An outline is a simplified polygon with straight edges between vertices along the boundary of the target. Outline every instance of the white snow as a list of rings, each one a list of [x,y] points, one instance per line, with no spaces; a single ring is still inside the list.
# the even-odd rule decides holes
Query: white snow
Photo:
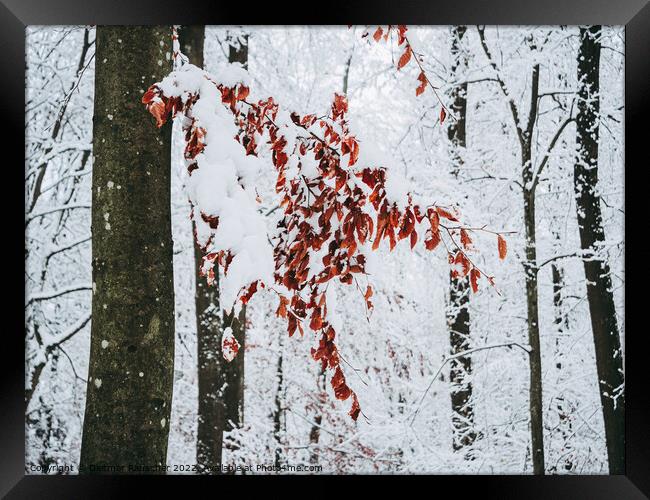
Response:
[[[229,362],[233,360],[236,356],[240,347],[239,342],[235,338],[231,327],[226,327],[223,332],[222,337],[222,354],[225,360]]]
[[[196,225],[198,242],[203,246],[213,237],[205,253],[224,251],[234,255],[228,271],[220,280],[220,298],[223,310],[230,311],[234,305],[236,314],[240,309],[242,304],[237,300],[241,292],[254,282],[271,283],[274,263],[265,220],[258,211],[254,181],[261,169],[270,167],[254,156],[247,156],[241,144],[234,140],[237,130],[231,113],[223,106],[214,104],[220,102],[220,94],[214,82],[214,77],[193,65],[187,64],[165,78],[157,85],[166,96],[180,96],[183,100],[196,93],[201,95],[190,113],[196,127],[205,130],[205,148],[191,162],[196,162],[198,168],[192,171],[186,182],[187,195],[194,206],[194,221]],[[247,73],[240,67],[232,65],[223,67],[216,73],[220,82],[230,86],[247,81]],[[218,227],[214,230],[202,218],[201,213],[210,217],[218,217]]]

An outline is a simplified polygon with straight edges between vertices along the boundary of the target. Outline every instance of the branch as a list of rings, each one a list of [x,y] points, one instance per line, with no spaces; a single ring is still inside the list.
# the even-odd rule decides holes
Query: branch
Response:
[[[469,349],[464,351],[444,358],[443,362],[435,373],[429,385],[428,386],[411,418],[410,425],[412,426],[418,414],[423,402],[436,379],[437,379],[442,370],[448,362],[465,356],[472,353],[484,350],[502,347],[518,347],[529,354],[532,352],[532,347],[515,342],[509,342],[507,343],[495,344]]]
[[[32,221],[37,218],[42,217],[49,214],[61,211],[70,210],[80,208],[91,209],[91,205],[86,203],[74,203],[54,207],[43,210],[39,212],[27,215],[25,219],[25,227]]]
[[[93,288],[88,284],[75,284],[67,287],[56,290],[49,291],[36,293],[30,296],[27,301],[25,307],[28,307],[32,302],[39,301],[47,300],[65,295],[71,293],[78,291],[90,290]]]
[[[93,171],[90,169],[86,169],[88,170],[77,171],[64,175],[45,188],[41,189],[41,194],[46,192],[52,189],[65,180],[69,178],[76,178],[84,176],[89,174]],[[90,146],[84,151],[92,152],[92,146]]]
[[[25,396],[26,408],[27,408],[38,385],[43,370],[49,360],[49,354],[55,349],[61,350],[68,358],[72,365],[72,361],[69,357],[66,352],[61,349],[61,345],[71,338],[85,326],[91,318],[91,313],[89,313],[72,326],[56,341],[48,343],[43,346],[45,349],[44,360],[37,364],[32,374],[30,387],[25,392]],[[77,378],[83,379],[77,375],[74,365],[71,366]]]
[[[76,82],[73,82],[67,95],[65,96],[64,101],[58,112],[51,135],[51,139],[55,140],[58,136],[62,126],[64,116],[73,93],[78,86],[85,71],[94,57],[94,54],[85,66],[84,65],[88,50],[94,42],[89,42],[89,35],[90,31],[87,27],[84,32],[84,40],[80,57],[76,74]],[[47,161],[42,161],[39,166],[39,172],[35,184],[32,199],[27,212],[31,212],[34,208],[38,199],[43,192],[41,189],[48,163]],[[50,153],[53,148],[51,147],[46,150],[46,155]]]
[[[91,236],[87,236],[76,240],[69,243],[64,244],[51,250],[47,256],[45,260],[46,264],[54,255],[63,252],[91,240]]]
[[[532,182],[531,191],[534,192],[539,181],[540,176],[548,161],[551,153],[557,142],[562,133],[569,123],[570,123],[576,119],[571,116],[572,112],[569,117],[565,120],[559,128],[549,144],[545,155],[535,173]]]
[[[535,64],[533,67],[531,86],[531,99],[526,131],[526,139],[530,141],[532,137],[532,133],[537,116],[537,110],[539,95],[539,64]]]
[[[57,348],[59,351],[63,353],[68,360],[70,364],[72,370],[75,377],[76,378],[86,383],[87,383],[87,380],[80,376],[77,372],[73,361],[66,351],[59,345],[58,344]]]
[[[538,93],[538,99],[540,99],[544,97],[549,96],[553,97],[559,95],[574,95],[578,92],[576,91],[554,91],[550,92]]]
[[[439,103],[444,110],[447,115],[451,116],[454,120],[458,119],[450,113],[448,109],[444,104],[439,95],[436,88],[429,79],[424,69],[417,53],[413,49],[410,41],[407,36],[404,36],[404,39],[407,45],[407,50],[411,50],[410,51],[427,83],[432,90]]]
[[[544,266],[552,262],[565,258],[577,257],[583,259],[587,259],[594,256],[594,252],[586,251],[577,251],[572,253],[559,255],[550,258],[544,261],[536,267],[538,271]]]
[[[485,82],[494,82],[498,83],[500,81],[496,78],[485,77],[485,78],[474,79],[472,80],[467,80],[463,82],[453,83],[450,84],[450,86],[460,86],[466,84],[473,84]]]
[[[523,132],[520,126],[518,110],[514,101],[510,95],[506,86],[500,75],[498,68],[491,55],[485,37],[485,27],[481,27],[477,25],[477,29],[482,48],[488,59],[488,61],[495,72],[497,81],[504,95],[507,99],[515,125],[520,142],[523,144]]]
[[[67,341],[71,338],[83,328],[91,320],[92,314],[88,312],[87,314],[70,327],[56,340],[45,344],[46,349],[51,350],[58,347]]]

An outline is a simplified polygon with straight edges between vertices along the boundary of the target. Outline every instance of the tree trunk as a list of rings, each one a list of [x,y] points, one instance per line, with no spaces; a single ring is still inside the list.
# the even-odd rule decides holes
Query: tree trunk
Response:
[[[96,59],[93,145],[94,157],[92,188],[92,245],[93,285],[91,343],[86,407],[81,450],[80,471],[100,473],[155,473],[161,470],[130,470],[129,466],[165,467],[166,463],[170,412],[172,404],[175,327],[170,196],[171,176],[171,122],[157,129],[154,121],[139,100],[149,83],[161,80],[171,69],[171,27],[98,26],[96,32]]]
[[[240,345],[239,352],[232,362],[224,362],[224,377],[223,400],[225,408],[225,430],[227,431],[240,427],[243,423],[244,404],[245,332],[246,310],[244,306],[237,316],[233,312],[229,314],[224,313],[223,320],[223,325],[224,329],[230,327],[236,340]]]
[[[452,445],[455,451],[472,444],[477,437],[473,427],[474,411],[471,401],[472,385],[466,378],[470,376],[472,371],[472,364],[470,356],[463,356],[450,361],[450,373],[452,420]],[[450,349],[452,356],[469,349],[470,322],[469,309],[469,277],[454,277],[450,271],[450,288],[447,318],[450,335]],[[463,164],[463,160],[459,150],[466,147],[467,82],[453,87],[450,98],[450,108],[457,119],[450,121],[448,128],[448,138],[451,144],[452,154],[452,172],[456,178]],[[451,54],[453,59],[451,71],[453,77],[459,77],[467,63],[460,47],[460,43],[466,31],[466,26],[454,26],[452,30]]]
[[[222,442],[225,418],[225,409],[221,391],[223,384],[223,361],[220,345],[222,331],[219,296],[218,275],[218,267],[214,268],[216,282],[215,286],[209,286],[205,277],[200,276],[203,252],[194,240],[194,269],[196,282],[195,295],[197,343],[198,387],[197,467],[198,472],[204,474],[219,472],[222,459]],[[201,25],[181,26],[178,31],[181,50],[188,58],[190,63],[200,67],[204,65],[204,50],[205,27]]]
[[[524,204],[525,250],[526,259],[524,266],[526,290],[528,338],[531,351],[529,355],[529,373],[530,377],[529,396],[531,436],[531,454],[533,465],[533,473],[542,476],[545,472],[544,440],[543,429],[543,403],[540,336],[538,302],[538,274],[536,244],[536,216],[534,170],[532,162],[532,142],[534,128],[537,116],[537,108],[539,92],[539,64],[535,64],[532,71],[531,84],[531,98],[528,121],[525,129],[519,129],[519,137],[521,149],[522,177]]]
[[[564,270],[559,264],[553,263],[551,266],[553,289],[553,299],[555,314],[554,324],[555,324],[557,331],[559,337],[567,326],[567,317],[564,311],[562,291],[564,287]],[[561,363],[556,367],[561,370]]]
[[[324,411],[323,412],[323,407],[327,400],[326,385],[326,371],[319,365],[319,374],[317,380],[317,395],[316,414],[314,418],[314,422],[311,428],[309,437],[312,448],[310,455],[310,464],[318,464],[320,455],[319,444]]]
[[[625,474],[624,423],[625,406],[623,386],[624,382],[622,351],[614,301],[609,266],[599,251],[605,243],[599,194],[597,190],[598,178],[599,95],[600,25],[580,29],[580,47],[578,55],[578,80],[580,84],[579,92],[578,113],[576,119],[578,156],[574,170],[574,182],[578,223],[582,250],[595,253],[583,260],[587,285],[587,291],[595,349],[599,388],[603,413],[610,474]]]
[[[309,437],[312,448],[310,455],[310,463],[317,464],[319,460],[319,443],[321,435],[321,426],[324,414],[324,406],[327,400],[326,395],[326,391],[327,379],[326,370],[323,366],[319,364],[317,379],[318,395],[318,401],[316,405],[316,410],[313,424],[310,431]],[[343,75],[342,86],[342,94],[347,96],[348,90],[349,75],[351,66],[352,56],[351,52],[347,59]]]
[[[555,353],[557,374],[556,387],[562,383],[562,374],[564,354],[562,347],[562,338],[568,326],[568,316],[564,309],[564,301],[563,292],[565,285],[564,270],[559,263],[552,263],[551,268],[553,300],[555,314],[554,323],[556,331]],[[574,432],[570,416],[570,407],[565,397],[561,394],[554,398],[559,421],[559,425],[554,428],[554,432],[558,433],[562,443],[561,451],[563,456],[548,471],[554,473],[558,471],[558,466],[562,466],[563,472],[570,472],[574,466],[571,457],[571,452],[573,448],[571,442],[571,436]],[[560,235],[556,230],[552,229],[553,235],[557,242],[561,240]],[[560,221],[554,218],[553,224],[556,228]]]
[[[239,427],[243,424],[244,410],[245,341],[246,306],[245,305],[237,316],[233,311],[229,314],[223,313],[223,328],[230,327],[235,338],[240,345],[239,352],[232,362],[224,364],[224,379],[223,398],[225,409],[225,431],[231,430]],[[248,66],[248,35],[242,35],[235,40],[231,39],[229,46],[229,63],[240,63],[246,70]]]
[[[194,243],[196,285],[195,300],[197,315],[198,367],[199,398],[197,442],[197,462],[200,473],[219,473],[224,444],[223,433],[241,426],[243,422],[245,339],[245,306],[236,317],[233,313],[221,315],[218,281],[218,269],[215,268],[216,286],[208,286],[206,279],[200,276],[202,257],[202,250]],[[205,26],[183,26],[179,31],[179,41],[182,51],[189,59],[190,63],[200,67],[204,66],[204,50]],[[233,334],[241,347],[239,353],[232,362],[228,363],[223,358],[221,350],[221,339],[223,328],[232,328]],[[247,36],[243,36],[240,40],[231,42],[229,52],[229,62],[237,62],[247,67],[248,53]],[[231,443],[229,448],[237,448]]]
[[[530,378],[529,395],[532,457],[533,465],[533,473],[537,475],[543,475],[545,471],[544,458],[543,417],[542,382],[540,339],[538,305],[538,293],[535,216],[535,193],[524,189],[524,217],[526,242],[525,247],[526,261],[524,265],[526,284],[528,330],[529,344],[531,348],[529,355],[529,368]],[[524,186],[526,183],[526,173],[524,179]]]
[[[273,414],[274,428],[274,437],[276,442],[274,464],[277,467],[281,466],[283,459],[282,441],[283,433],[283,423],[284,409],[283,405],[284,395],[283,351],[284,349],[282,339],[281,338],[279,347],[280,351],[276,374],[276,379],[277,385],[275,399],[275,406]]]

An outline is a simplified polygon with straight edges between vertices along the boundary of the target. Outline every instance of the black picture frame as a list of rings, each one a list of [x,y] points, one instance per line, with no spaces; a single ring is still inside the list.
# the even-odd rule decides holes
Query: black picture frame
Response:
[[[413,0],[400,3],[387,1],[335,1],[295,4],[276,2],[257,6],[250,1],[243,8],[234,2],[210,4],[199,2],[101,0],[2,0],[0,7],[1,114],[5,130],[2,140],[3,150],[13,154],[2,162],[4,173],[13,176],[4,189],[2,221],[12,234],[5,236],[3,248],[10,254],[4,262],[2,338],[6,353],[1,362],[0,395],[0,494],[12,498],[114,498],[142,484],[152,498],[158,489],[170,493],[170,482],[181,481],[185,496],[188,486],[214,480],[210,477],[183,478],[34,476],[24,475],[24,357],[24,279],[18,262],[24,249],[24,228],[18,215],[22,210],[24,143],[25,28],[29,25],[86,24],[348,24],[394,23],[447,25],[456,24],[562,25],[589,24],[625,25],[626,48],[625,63],[625,173],[626,199],[626,261],[634,271],[629,281],[647,283],[647,271],[643,212],[648,182],[648,163],[646,149],[649,111],[650,39],[650,5],[647,0],[547,0],[524,3],[519,0],[469,0],[453,2]],[[629,499],[650,497],[650,401],[648,388],[646,339],[648,327],[632,326],[629,319],[644,316],[644,293],[626,294],[625,364],[626,369],[626,474],[622,476],[428,476],[436,495],[449,488],[458,496],[478,490],[482,497],[511,498]],[[226,494],[226,481],[222,478],[208,486],[207,495]],[[373,477],[373,484],[380,487],[399,478]],[[339,483],[330,494],[345,494],[347,486]],[[315,480],[315,478],[275,478],[274,481]],[[310,496],[315,483],[306,483],[304,493]],[[16,272],[16,281],[6,279],[7,271]],[[237,477],[227,483],[234,485],[245,478]],[[338,477],[336,481],[347,482],[350,478]],[[409,477],[401,477],[399,482],[411,481]],[[253,482],[265,480],[256,476]]]

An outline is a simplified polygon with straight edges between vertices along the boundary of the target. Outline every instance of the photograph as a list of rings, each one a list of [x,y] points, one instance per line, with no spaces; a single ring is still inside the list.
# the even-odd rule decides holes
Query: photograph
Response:
[[[24,314],[24,475],[626,475],[625,223],[626,27],[618,24],[462,25],[125,25],[31,24],[25,27]]]

